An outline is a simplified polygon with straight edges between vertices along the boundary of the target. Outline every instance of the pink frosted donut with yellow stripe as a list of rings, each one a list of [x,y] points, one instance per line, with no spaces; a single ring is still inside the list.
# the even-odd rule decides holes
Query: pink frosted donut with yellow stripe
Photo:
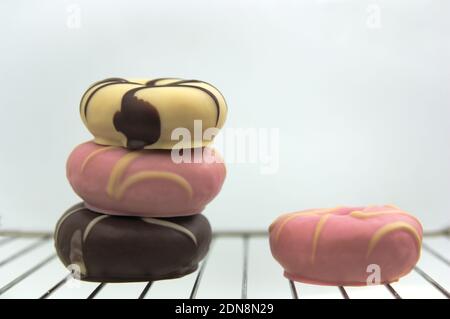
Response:
[[[171,150],[147,150],[131,151],[124,148],[112,146],[102,146],[89,141],[76,147],[69,156],[67,163],[67,177],[73,189],[85,202],[86,207],[97,212],[115,215],[122,215],[148,217],[166,217],[192,215],[200,213],[209,202],[219,193],[226,175],[226,170],[221,157],[216,151],[210,148],[183,150],[190,153],[191,162],[184,162],[178,163],[172,160]],[[194,157],[196,151],[201,151],[203,155],[199,157]]]
[[[270,245],[273,256],[281,264],[285,271],[284,276],[291,280],[314,284],[325,285],[360,286],[370,284],[382,284],[396,281],[411,271],[419,259],[422,239],[422,227],[419,221],[411,215],[393,206],[385,206],[355,207],[341,207],[329,209],[314,209],[282,215],[272,223],[269,229],[270,235]]]

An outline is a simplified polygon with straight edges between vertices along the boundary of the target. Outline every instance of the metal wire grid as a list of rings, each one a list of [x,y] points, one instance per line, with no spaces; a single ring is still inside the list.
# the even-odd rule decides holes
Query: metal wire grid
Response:
[[[6,245],[19,238],[36,238],[37,240],[10,255],[6,258],[0,261],[0,275],[1,273],[1,267],[29,253],[52,239],[51,233],[10,231],[1,231],[0,246]],[[226,237],[237,238],[241,238],[243,246],[241,296],[242,299],[247,299],[247,294],[249,267],[249,240],[258,237],[267,237],[267,233],[262,231],[230,231],[226,232],[216,232],[213,237],[211,249],[216,241]],[[34,273],[56,258],[56,254],[52,253],[32,266],[26,271],[22,273],[0,288],[0,297],[6,292],[13,288]],[[437,290],[446,298],[450,299],[450,293],[440,284],[436,278],[433,278],[423,269],[417,266],[413,270],[422,277],[426,282]],[[188,298],[195,299],[204,273],[211,255],[207,255],[197,272],[195,280]],[[69,273],[59,281],[42,294],[40,298],[45,299],[49,297],[56,291],[67,283],[73,276]],[[450,267],[450,262],[446,257],[436,250],[423,242],[422,248],[448,267]],[[424,237],[443,237],[450,241],[450,227],[441,231],[425,233]],[[290,292],[293,299],[301,299],[301,293],[293,281],[288,280],[286,289],[290,289]],[[93,299],[108,283],[99,283],[88,296],[87,299]],[[152,286],[153,282],[148,282],[139,294],[137,298],[142,299],[146,297]],[[402,299],[402,296],[389,284],[383,285],[395,299]],[[350,299],[349,295],[345,287],[339,285],[338,289],[343,299]]]

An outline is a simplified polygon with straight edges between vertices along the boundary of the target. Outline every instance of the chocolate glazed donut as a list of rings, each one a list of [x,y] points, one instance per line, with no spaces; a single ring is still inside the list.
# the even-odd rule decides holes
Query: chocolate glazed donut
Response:
[[[113,123],[117,131],[122,132],[127,138],[127,148],[133,150],[141,149],[148,145],[155,143],[160,138],[161,126],[160,117],[155,107],[151,104],[138,98],[134,95],[138,90],[146,89],[146,87],[141,87],[130,90],[123,96],[121,104],[121,110],[114,114]]]
[[[152,218],[120,217],[101,214],[90,211],[81,203],[67,210],[57,223],[54,234],[55,246],[58,256],[65,266],[74,269],[80,280],[99,282],[128,282],[151,281],[176,278],[189,274],[196,270],[200,261],[205,257],[208,251],[212,236],[211,228],[207,219],[202,215],[165,218]]]

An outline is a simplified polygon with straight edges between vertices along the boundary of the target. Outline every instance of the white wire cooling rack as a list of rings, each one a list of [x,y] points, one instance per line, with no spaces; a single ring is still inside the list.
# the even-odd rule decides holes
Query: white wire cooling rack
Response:
[[[0,231],[0,298],[143,298],[147,299],[176,298],[262,298],[292,298],[296,299],[315,298],[450,298],[450,228],[442,231],[426,233],[423,243],[422,256],[414,270],[398,282],[386,285],[361,287],[337,287],[309,285],[290,281],[282,277],[282,269],[271,256],[266,232],[215,232],[209,253],[196,272],[179,279],[142,283],[97,283],[83,282],[73,279],[57,258],[53,247],[52,236],[48,233],[8,231]]]

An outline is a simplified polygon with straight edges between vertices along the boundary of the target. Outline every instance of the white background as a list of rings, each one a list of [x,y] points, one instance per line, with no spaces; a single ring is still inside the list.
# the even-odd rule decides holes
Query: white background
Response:
[[[204,211],[215,229],[264,229],[279,214],[311,207],[325,207],[339,205],[395,204],[418,216],[426,229],[438,229],[450,223],[450,2],[446,0],[350,1],[327,0],[307,1],[216,0],[164,1],[10,1],[0,1],[0,132],[1,136],[0,177],[0,205],[1,227],[50,230],[66,208],[78,201],[65,178],[65,160],[74,146],[91,138],[78,116],[78,104],[82,93],[92,82],[108,77],[154,77],[175,76],[205,80],[218,86],[227,98],[229,113],[226,128],[280,128],[279,171],[272,175],[262,175],[257,164],[229,164],[227,179],[221,193]]]

